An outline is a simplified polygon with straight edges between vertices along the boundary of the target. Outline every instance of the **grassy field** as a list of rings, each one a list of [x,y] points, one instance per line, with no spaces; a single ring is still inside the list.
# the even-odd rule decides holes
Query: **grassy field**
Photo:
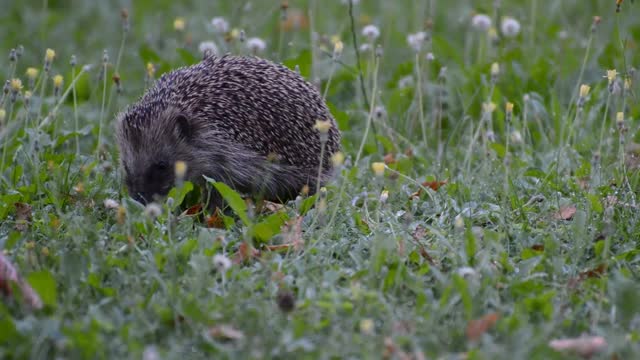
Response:
[[[617,13],[615,0],[439,1],[356,1],[351,11],[345,1],[290,1],[284,11],[279,1],[155,1],[5,0],[0,7],[0,79],[5,85],[0,104],[0,248],[44,303],[36,310],[6,277],[0,281],[0,359],[212,358],[347,359],[545,359],[584,358],[629,359],[640,352],[640,235],[638,201],[640,140],[637,67],[640,61],[640,3],[625,0]],[[198,62],[210,41],[220,53],[257,54],[294,68],[323,91],[342,132],[345,159],[335,179],[319,195],[260,210],[227,193],[233,208],[229,217],[198,213],[193,190],[188,182],[172,190],[170,201],[146,209],[126,196],[113,135],[115,113],[137,99],[151,82],[170,69]]]

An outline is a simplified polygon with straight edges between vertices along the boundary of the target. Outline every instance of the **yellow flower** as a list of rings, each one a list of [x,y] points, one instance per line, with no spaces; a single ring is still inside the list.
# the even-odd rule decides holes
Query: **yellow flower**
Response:
[[[339,42],[340,42],[340,37],[338,35],[335,35],[331,36],[330,40],[331,44],[335,44],[334,45]]]
[[[178,31],[183,31],[185,28],[186,24],[184,18],[180,17],[179,17],[175,19],[173,25],[175,30]]]
[[[630,78],[626,78],[624,82],[624,88],[625,90],[629,90],[631,87],[632,83]]]
[[[610,70],[607,70],[607,74],[606,76],[608,80],[609,84],[610,84],[616,79],[617,75],[617,71],[614,69]]]
[[[240,30],[236,28],[233,28],[229,34],[230,39],[233,39],[231,40],[238,38],[240,35]]]
[[[584,84],[580,86],[579,94],[581,98],[587,97],[586,96],[589,94],[590,90],[590,86],[588,85]]]
[[[373,162],[371,166],[374,173],[377,177],[382,177],[384,174],[385,169],[385,165],[384,162]]]
[[[23,96],[26,101],[30,100],[30,99],[32,96],[32,92],[30,91],[25,91],[25,94],[24,92]]]
[[[500,71],[500,67],[498,63],[497,62],[493,62],[491,66],[491,74],[492,76],[496,76],[498,75]]]
[[[488,102],[490,103],[483,103],[483,112],[487,113],[491,113],[495,111],[496,107],[496,104],[492,102]]]
[[[338,151],[331,156],[331,160],[334,167],[338,167],[342,165],[344,162],[345,157],[343,153],[339,151]]]
[[[16,78],[10,80],[10,88],[15,92],[16,92],[20,91],[23,87],[22,82],[20,79]]]
[[[63,76],[58,74],[59,75],[54,76],[53,79],[53,83],[55,88],[59,88],[62,86],[63,82]]]
[[[38,75],[39,71],[38,69],[33,67],[29,67],[26,71],[26,74],[29,79],[34,80]]]
[[[374,330],[374,323],[372,319],[364,319],[362,320],[361,320],[359,325],[361,333],[369,335],[373,334]]]
[[[180,179],[184,178],[185,174],[186,174],[187,166],[186,162],[182,161],[176,161],[175,164],[175,173],[176,177]]]
[[[509,112],[509,114],[513,112],[514,104],[511,102],[507,102],[505,106],[505,109],[508,114]]]
[[[0,108],[0,124],[4,123],[4,121],[6,117],[6,110],[4,108]]]
[[[620,124],[624,122],[624,113],[622,112],[617,112],[616,117],[616,123]]]
[[[54,59],[56,55],[55,51],[49,48],[48,48],[45,53],[45,61],[50,62]]]
[[[152,78],[154,75],[156,70],[154,64],[150,62],[146,64],[146,71],[149,78]]]
[[[331,127],[332,126],[330,121],[328,120],[322,121],[324,120],[316,120],[316,122],[314,126],[314,129],[318,130],[321,134],[327,134]]]
[[[338,40],[338,41],[334,43],[334,56],[338,56],[341,55],[342,51],[343,51],[344,45],[342,41]]]

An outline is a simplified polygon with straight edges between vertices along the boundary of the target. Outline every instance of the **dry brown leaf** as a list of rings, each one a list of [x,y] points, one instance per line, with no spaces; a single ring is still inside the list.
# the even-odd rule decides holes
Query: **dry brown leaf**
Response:
[[[244,333],[238,330],[230,325],[218,325],[209,329],[209,335],[214,338],[218,339],[227,340],[240,340],[244,338]]]
[[[476,341],[485,333],[496,323],[500,316],[498,313],[490,313],[478,319],[471,320],[468,325],[466,331],[467,338],[472,341]]]
[[[544,244],[535,244],[531,246],[531,249],[537,251],[544,251],[545,247]]]
[[[571,220],[575,214],[577,210],[576,206],[574,205],[566,205],[568,206],[563,206],[553,215],[554,219],[559,220]]]
[[[233,260],[234,263],[237,264],[243,263],[251,259],[260,257],[260,251],[251,246],[244,242],[240,244],[237,254],[234,255]]]
[[[13,296],[12,292],[11,283],[15,283],[21,291],[23,297],[32,308],[37,309],[42,309],[43,304],[39,296],[35,291],[20,275],[15,267],[7,257],[6,257],[0,251],[0,292],[7,296]]]
[[[198,214],[202,209],[202,204],[197,204],[192,206],[183,212],[180,216],[192,216]]]
[[[383,158],[384,163],[387,165],[395,163],[396,161],[395,157],[393,153],[387,153]]]
[[[14,204],[16,208],[15,223],[15,229],[20,232],[27,230],[30,223],[32,219],[32,207],[28,204],[18,202]]]
[[[221,210],[217,208],[215,213],[207,217],[206,216],[206,221],[207,227],[212,228],[224,229],[225,227],[224,221],[222,216],[221,215]]]
[[[589,358],[595,354],[604,350],[607,346],[606,339],[600,336],[584,336],[576,338],[554,339],[549,342],[550,347],[557,351],[566,351],[575,353],[584,358]]]
[[[273,213],[277,212],[285,208],[285,205],[280,203],[277,203],[265,200],[262,205],[263,205],[263,209],[265,209]]]
[[[601,264],[593,269],[587,270],[582,272],[575,277],[569,279],[568,284],[569,288],[574,288],[578,285],[585,280],[589,278],[594,278],[602,276],[606,272],[607,268],[605,264]]]
[[[422,183],[422,186],[431,188],[432,190],[436,191],[442,186],[447,184],[448,182],[448,180],[443,180],[445,181],[426,181]]]

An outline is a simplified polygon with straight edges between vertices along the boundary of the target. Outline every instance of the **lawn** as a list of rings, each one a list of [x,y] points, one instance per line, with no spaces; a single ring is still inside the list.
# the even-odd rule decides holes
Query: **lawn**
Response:
[[[640,182],[639,74],[640,4],[631,0],[413,1],[275,1],[26,0],[2,2],[0,13],[0,177],[0,298],[0,359],[173,359],[177,358],[282,359],[629,359],[640,352],[640,229],[637,193]],[[334,157],[337,174],[316,196],[302,196],[286,204],[257,204],[230,190],[223,192],[230,206],[224,214],[210,214],[198,207],[198,189],[188,182],[176,185],[164,202],[144,207],[127,196],[114,137],[114,117],[166,71],[198,62],[207,48],[219,53],[254,54],[286,65],[320,88],[342,133],[342,157]]]

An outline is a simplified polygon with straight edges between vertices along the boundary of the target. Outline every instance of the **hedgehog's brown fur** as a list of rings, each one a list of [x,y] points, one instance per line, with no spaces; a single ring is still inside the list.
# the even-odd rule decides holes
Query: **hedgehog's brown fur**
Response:
[[[173,71],[162,76],[140,100],[118,115],[116,133],[126,185],[131,196],[144,203],[151,201],[157,195],[165,195],[175,182],[174,163],[180,160],[187,163],[186,179],[200,185],[205,184],[203,175],[225,183],[241,192],[260,196],[271,201],[286,201],[295,197],[306,184],[314,192],[320,163],[321,143],[319,133],[314,127],[316,120],[330,120],[332,125],[328,134],[322,167],[321,182],[327,181],[332,171],[330,156],[340,149],[340,135],[334,120],[318,91],[298,74],[284,67],[260,58],[226,56],[207,56],[201,63]],[[215,195],[210,198],[212,207],[221,205],[220,197]]]

